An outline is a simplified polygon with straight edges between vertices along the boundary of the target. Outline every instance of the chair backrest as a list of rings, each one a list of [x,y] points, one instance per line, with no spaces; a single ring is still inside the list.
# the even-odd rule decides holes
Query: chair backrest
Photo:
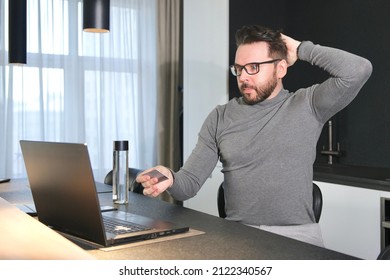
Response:
[[[314,182],[313,185],[313,209],[316,222],[318,223],[320,219],[322,211],[323,204],[323,200],[322,193],[319,187]]]
[[[223,181],[218,188],[217,198],[217,202],[219,217],[224,218],[226,217],[225,206],[224,190],[223,185]]]
[[[378,255],[377,260],[390,260],[390,245],[388,245],[388,246],[381,250],[380,254]]]
[[[129,181],[130,181],[129,185],[129,190],[136,193],[143,194],[143,186],[135,180],[138,174],[144,170],[133,168],[129,168]],[[106,174],[104,181],[104,184],[111,185],[111,187],[113,183],[113,179],[112,170]]]
[[[318,223],[320,219],[322,211],[322,207],[323,203],[322,193],[319,187],[314,182],[313,184],[313,209],[315,217],[316,222]],[[225,206],[224,191],[223,186],[223,182],[219,185],[217,197],[217,202],[219,217],[224,218],[226,217]]]

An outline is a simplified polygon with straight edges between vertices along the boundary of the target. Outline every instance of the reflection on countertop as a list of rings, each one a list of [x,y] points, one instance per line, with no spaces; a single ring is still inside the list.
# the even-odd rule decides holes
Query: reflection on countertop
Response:
[[[313,167],[314,175],[314,180],[345,185],[349,185],[353,186],[386,191],[390,191],[390,169],[388,168],[358,166],[335,164],[332,165],[319,163],[315,163]]]

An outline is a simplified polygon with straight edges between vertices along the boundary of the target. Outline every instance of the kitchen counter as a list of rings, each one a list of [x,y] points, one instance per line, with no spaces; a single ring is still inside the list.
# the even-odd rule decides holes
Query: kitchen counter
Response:
[[[358,166],[354,166],[335,164],[331,165],[327,164],[314,164],[313,171],[314,181],[319,181],[338,184],[347,185],[364,188],[383,191],[390,191],[390,169],[386,168],[379,168]]]

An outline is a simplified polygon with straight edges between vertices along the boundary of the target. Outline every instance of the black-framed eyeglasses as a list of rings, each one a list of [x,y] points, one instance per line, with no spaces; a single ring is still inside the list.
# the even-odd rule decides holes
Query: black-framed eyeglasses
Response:
[[[281,60],[283,59],[275,59],[271,60],[262,62],[254,62],[248,63],[242,66],[237,64],[235,64],[230,66],[231,73],[235,76],[240,76],[242,73],[242,71],[244,68],[248,75],[253,75],[257,74],[260,70],[260,65],[264,64],[268,64],[276,62]]]

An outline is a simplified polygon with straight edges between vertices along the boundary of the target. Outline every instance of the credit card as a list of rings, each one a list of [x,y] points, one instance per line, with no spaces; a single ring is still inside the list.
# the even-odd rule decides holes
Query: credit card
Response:
[[[160,182],[161,182],[168,179],[169,178],[157,170],[155,169],[154,169],[142,175],[147,175],[151,177],[152,178],[157,178],[159,183]]]

